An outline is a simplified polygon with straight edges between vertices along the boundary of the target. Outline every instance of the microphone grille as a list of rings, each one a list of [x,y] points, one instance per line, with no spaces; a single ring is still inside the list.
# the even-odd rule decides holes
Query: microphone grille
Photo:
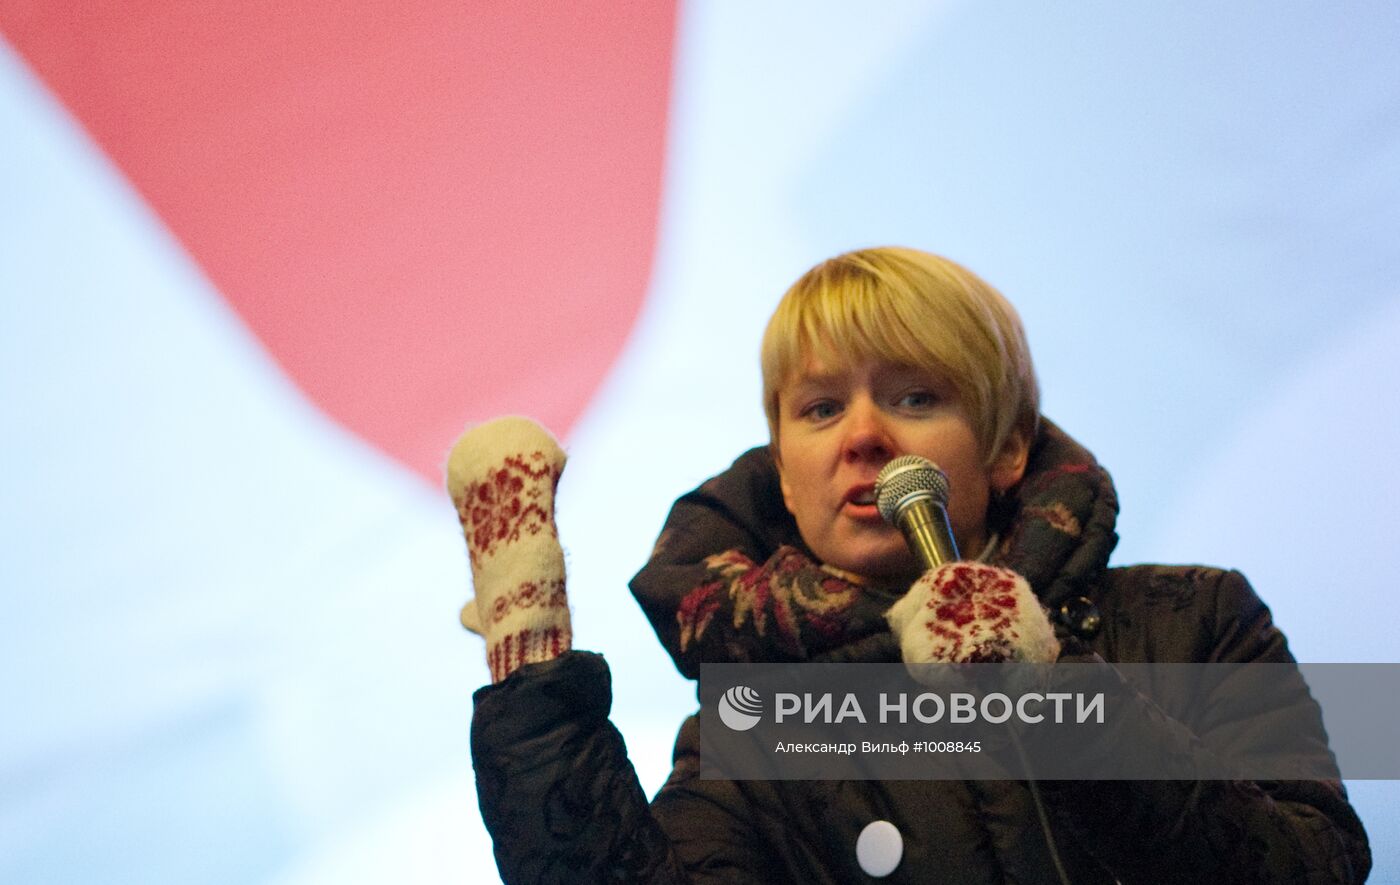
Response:
[[[876,479],[875,490],[877,507],[883,518],[891,524],[895,524],[897,515],[905,506],[923,497],[946,508],[949,494],[949,484],[946,474],[932,461],[917,455],[903,455],[888,462],[881,470]]]

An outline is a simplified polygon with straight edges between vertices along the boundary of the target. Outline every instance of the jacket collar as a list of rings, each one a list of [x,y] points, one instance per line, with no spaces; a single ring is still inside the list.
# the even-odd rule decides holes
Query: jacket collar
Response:
[[[1101,467],[1090,452],[1049,421],[1044,418],[1031,452],[1025,477],[1008,494],[992,518],[1001,526],[1002,545],[990,561],[1024,575],[1038,596],[1052,609],[1070,598],[1083,594],[1102,574],[1118,538],[1115,527],[1118,510],[1117,495],[1108,472]]]

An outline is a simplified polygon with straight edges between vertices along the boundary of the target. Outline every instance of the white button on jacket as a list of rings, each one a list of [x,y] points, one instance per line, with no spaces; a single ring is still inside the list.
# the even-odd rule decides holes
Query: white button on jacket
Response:
[[[903,842],[901,834],[891,822],[878,820],[867,825],[859,835],[856,845],[857,860],[860,867],[867,875],[878,878],[887,876],[896,869],[902,858]]]

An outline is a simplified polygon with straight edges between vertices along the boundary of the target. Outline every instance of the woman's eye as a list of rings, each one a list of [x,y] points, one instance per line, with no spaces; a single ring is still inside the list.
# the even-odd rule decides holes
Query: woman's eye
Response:
[[[817,421],[822,421],[834,417],[839,411],[837,404],[831,401],[818,401],[807,406],[802,413],[802,417]]]
[[[933,406],[936,402],[936,397],[932,392],[923,390],[907,391],[896,403],[901,407],[913,409],[924,409]]]

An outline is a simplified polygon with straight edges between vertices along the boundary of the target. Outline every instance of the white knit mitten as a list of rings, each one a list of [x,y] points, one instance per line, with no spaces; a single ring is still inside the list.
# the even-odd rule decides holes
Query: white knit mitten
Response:
[[[461,610],[462,625],[485,637],[492,680],[498,683],[523,664],[550,660],[571,649],[571,631],[565,584],[564,558],[554,521],[554,491],[567,458],[553,437],[535,422],[522,417],[505,417],[470,429],[457,440],[447,458],[447,488],[457,510],[469,550],[475,596]]]
[[[1047,615],[1024,578],[1012,571],[977,562],[949,562],[926,572],[884,616],[900,643],[904,663],[985,663],[1002,662],[1051,663],[1057,659],[1060,648]]]

